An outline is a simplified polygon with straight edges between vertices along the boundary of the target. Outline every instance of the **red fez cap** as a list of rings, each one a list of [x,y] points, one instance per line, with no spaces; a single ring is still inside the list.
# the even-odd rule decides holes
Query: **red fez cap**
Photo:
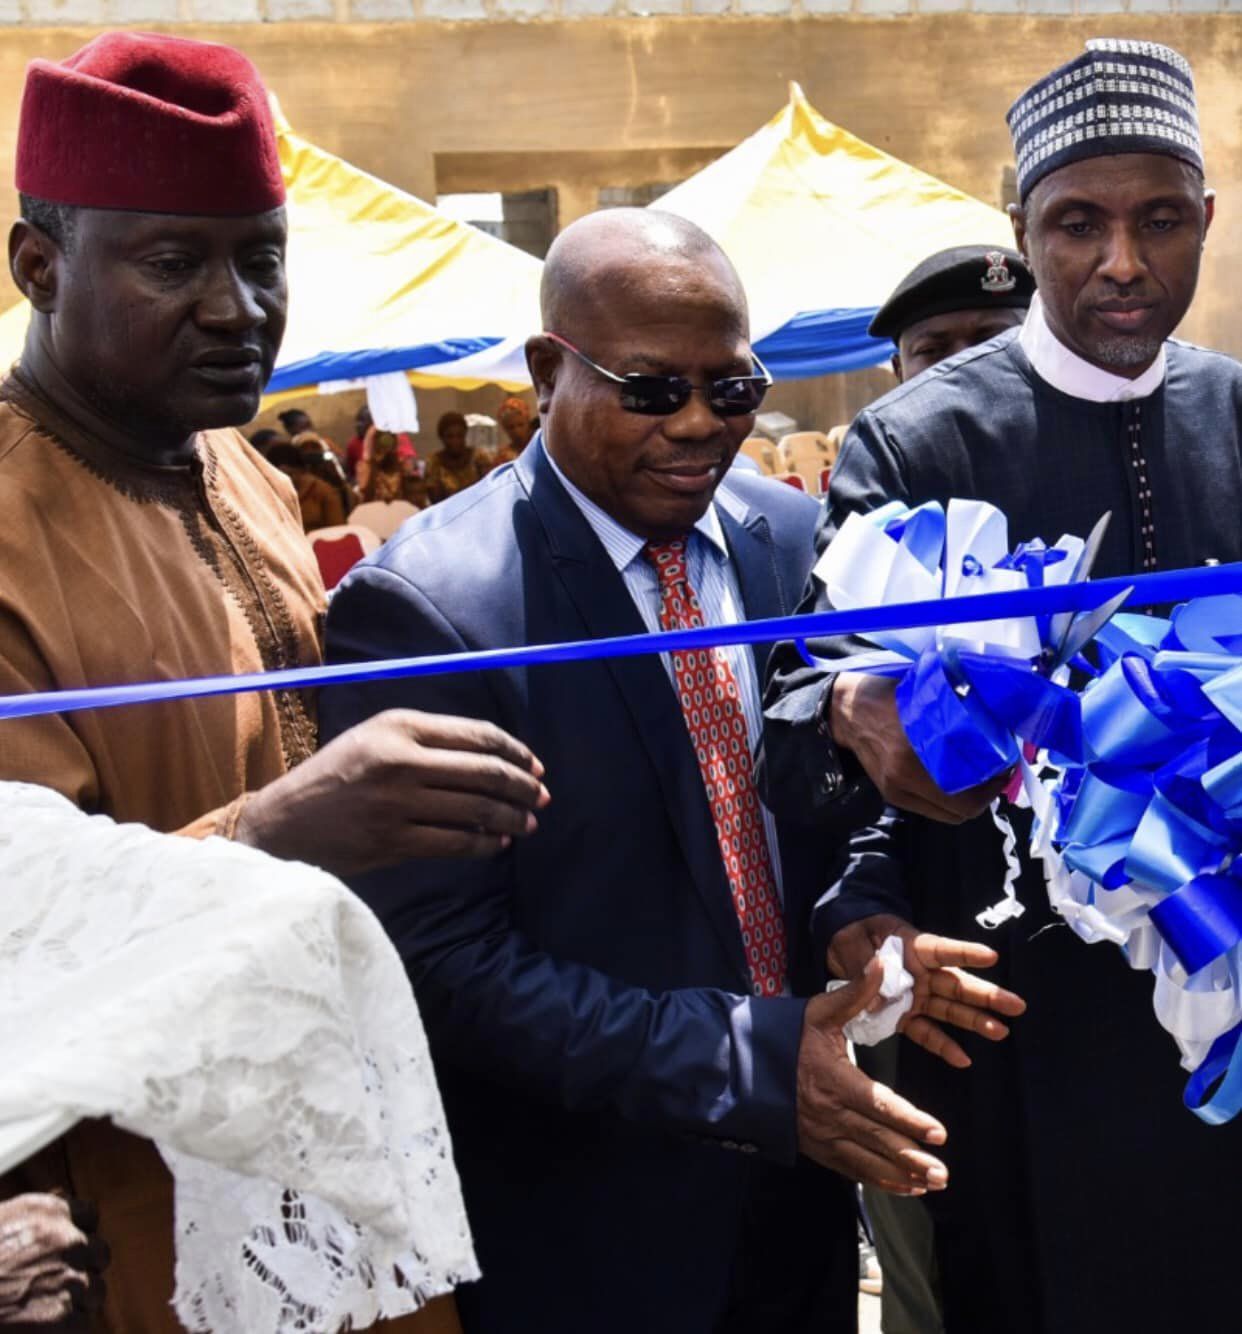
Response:
[[[256,69],[242,53],[227,46],[153,34],[114,32],[99,36],[61,64],[38,59],[29,64],[22,103],[16,160],[16,186],[21,193],[57,203],[87,207],[189,215],[240,216],[266,212],[284,203],[285,194],[267,93]]]

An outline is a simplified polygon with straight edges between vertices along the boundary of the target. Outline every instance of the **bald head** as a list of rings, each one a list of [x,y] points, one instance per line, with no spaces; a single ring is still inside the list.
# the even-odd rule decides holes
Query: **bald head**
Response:
[[[606,210],[585,216],[564,230],[552,245],[545,262],[541,290],[542,326],[571,339],[588,338],[605,309],[619,299],[657,302],[714,299],[744,335],[748,321],[745,295],[735,269],[715,241],[697,225],[674,214],[647,209],[627,208]]]
[[[545,449],[570,482],[629,531],[651,541],[684,536],[702,516],[751,426],[766,383],[750,347],[745,297],[736,272],[716,243],[697,226],[679,217],[650,210],[623,209],[592,214],[564,230],[547,256],[542,289],[544,332],[527,341],[527,359],[538,400]]]

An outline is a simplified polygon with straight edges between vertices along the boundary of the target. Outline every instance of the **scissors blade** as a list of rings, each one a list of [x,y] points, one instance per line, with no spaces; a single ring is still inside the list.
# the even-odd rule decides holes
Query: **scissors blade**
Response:
[[[1111,511],[1106,511],[1098,520],[1088,537],[1075,568],[1072,582],[1080,582],[1089,579],[1111,521]]]
[[[1107,511],[1099,518],[1088,536],[1068,582],[1075,583],[1089,580],[1111,520],[1111,511]],[[1057,645],[1056,654],[1058,661],[1066,661],[1074,654],[1065,652],[1065,642],[1072,628],[1076,613],[1064,612],[1054,616],[1049,627],[1051,643]]]
[[[1095,609],[1076,614],[1053,663],[1053,671],[1068,662],[1091,641],[1101,628],[1109,621],[1124,604],[1133,590],[1126,589]]]

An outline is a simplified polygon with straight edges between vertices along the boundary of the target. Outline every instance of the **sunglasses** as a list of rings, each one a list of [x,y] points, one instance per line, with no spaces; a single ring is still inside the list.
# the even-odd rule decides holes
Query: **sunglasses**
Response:
[[[545,333],[546,337],[565,349],[601,376],[621,386],[620,403],[624,410],[644,415],[659,416],[673,415],[686,406],[697,387],[685,376],[636,373],[618,375],[598,365],[566,339],[554,333]],[[757,411],[773,381],[771,375],[752,352],[759,374],[727,377],[710,381],[702,391],[714,413],[722,417],[745,416]]]

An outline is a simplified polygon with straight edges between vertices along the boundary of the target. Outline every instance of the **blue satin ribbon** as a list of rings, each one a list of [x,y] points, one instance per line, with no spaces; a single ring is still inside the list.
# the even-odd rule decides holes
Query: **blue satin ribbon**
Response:
[[[611,659],[742,644],[760,644],[792,639],[804,648],[806,639],[857,635],[959,622],[974,622],[1090,610],[1128,590],[1127,606],[1165,605],[1205,594],[1242,590],[1242,562],[1227,565],[1157,573],[1126,578],[769,619],[729,625],[554,644],[210,677],[0,696],[0,720],[163,701],[283,689],[309,689],[331,685],[579,661]]]
[[[1235,876],[1209,873],[1194,877],[1151,909],[1150,916],[1188,973],[1197,972],[1242,942],[1242,885]]]
[[[898,712],[911,745],[930,774],[944,791],[952,793],[970,788],[1016,765],[1021,755],[1012,728],[982,704],[978,696],[970,691],[958,692],[965,679],[942,654],[933,649],[924,652],[912,671],[906,671],[895,692]]]
[[[1184,1092],[1184,1104],[1205,1122],[1216,1125],[1228,1123],[1242,1108],[1242,1024],[1216,1039],[1207,1057],[1189,1079]],[[1219,1085],[1210,1097],[1209,1090],[1218,1079]]]
[[[899,683],[896,696],[899,715],[912,747],[941,790],[950,793],[964,791],[1015,767],[1020,757],[1019,739],[1079,763],[1083,755],[1078,695],[1034,671],[1031,664],[977,654],[928,649]]]
[[[932,574],[938,572],[946,534],[946,518],[944,509],[939,503],[929,502],[903,513],[902,518],[884,523],[885,530],[890,537],[904,547]],[[883,507],[871,517],[878,520],[890,511],[898,512],[903,509],[898,502],[891,502],[889,506]]]

